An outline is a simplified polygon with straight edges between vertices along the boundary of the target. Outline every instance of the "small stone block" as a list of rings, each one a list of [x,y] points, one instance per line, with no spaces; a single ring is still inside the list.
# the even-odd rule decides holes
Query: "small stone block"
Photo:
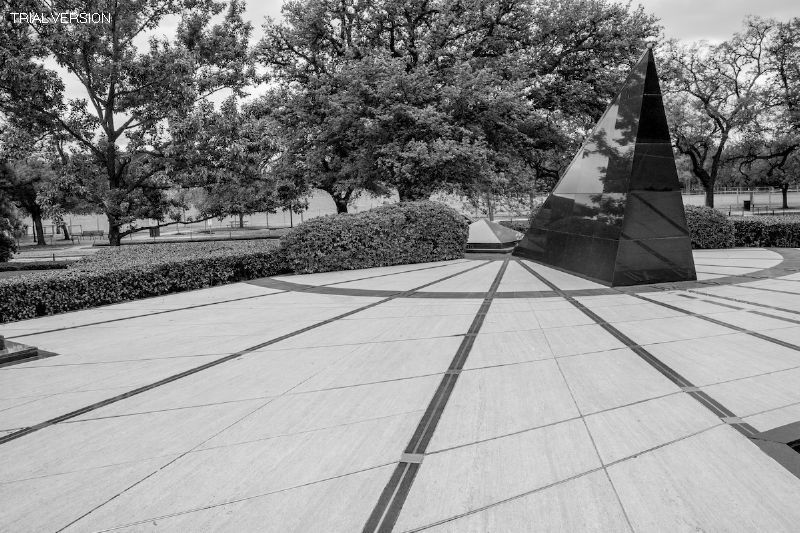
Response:
[[[35,347],[26,345],[5,339],[4,338],[3,349],[0,349],[0,364],[39,356],[38,355],[38,349]]]
[[[423,462],[424,454],[403,453],[400,458],[400,462],[413,463],[419,464]]]

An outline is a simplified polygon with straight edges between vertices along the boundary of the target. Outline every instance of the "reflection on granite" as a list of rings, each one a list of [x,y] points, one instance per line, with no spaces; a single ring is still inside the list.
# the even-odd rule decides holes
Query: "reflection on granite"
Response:
[[[621,91],[605,112],[536,216],[530,229],[513,254],[591,277],[614,286],[696,279],[691,247],[665,113],[652,52],[649,48],[632,70]]]

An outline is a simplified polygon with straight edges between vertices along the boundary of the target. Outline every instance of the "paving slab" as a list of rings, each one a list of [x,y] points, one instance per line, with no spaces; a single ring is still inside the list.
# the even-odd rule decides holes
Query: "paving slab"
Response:
[[[530,431],[433,454],[426,457],[401,512],[395,530],[402,531],[422,527],[559,482],[600,467],[597,455],[582,420],[574,420]]]
[[[554,358],[530,363],[467,371],[462,373],[428,449],[431,452],[495,438],[577,417],[579,413],[566,382]]]
[[[609,474],[635,531],[796,531],[800,515],[800,481],[729,426],[721,426],[608,467]]]
[[[495,504],[482,510],[471,512],[425,529],[429,533],[449,533],[501,531],[512,533],[526,533],[532,531],[594,532],[603,533],[632,531],[605,472],[595,471],[504,502]]]
[[[172,514],[193,511],[242,499],[300,487],[396,462],[399,456],[398,443],[408,439],[418,418],[417,414],[393,417],[287,436],[198,451],[185,455],[75,524],[76,530],[98,530]]]
[[[695,250],[699,273],[713,282],[613,289],[549,267],[500,255],[445,262],[284,277],[218,287],[4,325],[0,329],[59,355],[0,368],[0,531],[361,531],[377,512],[393,531],[793,531],[800,518],[800,479],[747,436],[800,421],[800,273],[796,250]],[[486,296],[501,269],[497,294]]]

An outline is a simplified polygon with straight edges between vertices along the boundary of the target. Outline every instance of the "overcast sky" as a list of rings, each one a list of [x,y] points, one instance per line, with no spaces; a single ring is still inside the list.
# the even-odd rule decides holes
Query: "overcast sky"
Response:
[[[724,40],[740,29],[744,17],[748,15],[756,15],[766,18],[774,18],[784,21],[800,15],[800,0],[637,0],[632,5],[641,4],[647,12],[654,14],[661,20],[666,37],[672,37],[687,41],[701,40],[718,41]],[[254,24],[254,43],[263,33],[261,29],[265,16],[280,18],[280,10],[284,0],[249,0],[245,16]],[[66,94],[67,98],[85,97],[85,91],[74,77],[65,73]],[[174,20],[172,24],[162,28],[164,34],[170,37],[174,34]]]
[[[786,20],[800,15],[800,0],[633,0],[632,5],[641,4],[646,10],[660,18],[667,36],[689,41],[700,40],[718,41],[723,40],[738,30],[745,16],[750,15]],[[265,16],[279,17],[282,0],[249,0],[247,8],[249,17],[260,36],[260,26]]]

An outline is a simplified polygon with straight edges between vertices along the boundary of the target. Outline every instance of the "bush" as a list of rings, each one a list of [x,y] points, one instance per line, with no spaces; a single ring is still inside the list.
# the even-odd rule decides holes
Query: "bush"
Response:
[[[274,241],[250,241],[145,245],[105,248],[90,258],[76,262],[66,270],[32,273],[27,276],[0,280],[0,323],[172,293],[278,274],[288,272],[279,250],[275,248]]]
[[[283,237],[281,243],[288,266],[297,273],[309,273],[447,260],[464,257],[469,225],[461,214],[445,205],[429,201],[387,205],[361,213],[331,215],[315,218],[300,225]]]
[[[734,225],[730,219],[715,209],[703,206],[696,206],[686,205],[685,210],[687,223],[691,238],[692,248],[708,249],[727,248],[734,246]]]
[[[756,216],[732,219],[735,230],[735,245],[743,247],[800,247],[800,217],[796,216]]]
[[[0,264],[0,272],[19,271],[51,270],[64,269],[68,268],[72,261],[28,261],[24,262],[4,263]]]

